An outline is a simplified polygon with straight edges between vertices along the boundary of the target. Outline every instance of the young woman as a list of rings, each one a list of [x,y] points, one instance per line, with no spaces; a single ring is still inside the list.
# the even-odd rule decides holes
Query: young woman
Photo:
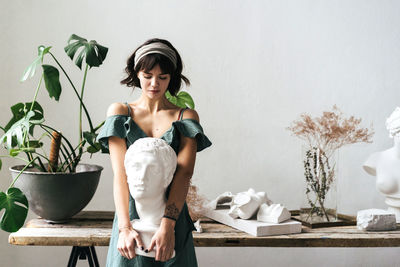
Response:
[[[173,96],[180,90],[182,80],[188,85],[189,81],[182,73],[182,63],[181,58],[177,51],[168,41],[160,39],[152,39],[147,41],[137,49],[128,59],[126,70],[128,77],[120,82],[127,85],[141,88],[141,95],[139,99],[131,103],[115,103],[110,106],[107,112],[107,119],[98,137],[99,141],[102,145],[103,152],[110,154],[114,177],[113,189],[116,211],[107,259],[107,266],[180,266],[184,267],[197,266],[197,262],[193,242],[192,232],[195,228],[189,214],[187,205],[185,201],[195,163],[196,153],[210,146],[211,142],[204,134],[199,122],[199,116],[195,110],[179,108],[168,101],[165,96],[167,89]],[[167,200],[166,209],[159,228],[153,237],[150,247],[144,247],[139,234],[132,228],[130,220],[138,219],[133,198],[129,193],[124,164],[124,159],[127,148],[138,139],[145,137],[152,137],[164,139],[174,150],[177,154],[177,167],[172,181],[167,190],[166,196]],[[145,251],[155,250],[156,258],[135,255],[135,246]],[[171,258],[175,248],[176,256]]]

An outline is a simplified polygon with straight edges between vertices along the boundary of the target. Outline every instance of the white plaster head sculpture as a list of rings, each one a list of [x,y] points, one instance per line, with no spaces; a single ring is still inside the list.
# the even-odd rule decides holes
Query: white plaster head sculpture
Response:
[[[158,138],[147,137],[139,139],[130,146],[126,153],[124,162],[130,193],[135,201],[136,210],[140,219],[136,219],[131,222],[134,229],[139,232],[143,242],[146,247],[150,246],[151,239],[160,224],[163,217],[167,199],[165,193],[168,186],[171,182],[177,165],[177,157],[175,152],[167,142]],[[136,254],[151,257],[155,257],[154,251],[146,253],[135,247]]]
[[[371,154],[363,165],[364,170],[371,175],[376,176],[376,186],[379,192],[385,195],[385,203],[389,206],[388,210],[396,214],[396,218],[397,222],[400,222],[400,108],[397,107],[386,121],[386,127],[389,132],[389,136],[394,139],[394,145],[393,147],[383,151]]]
[[[124,162],[131,195],[137,200],[143,198],[151,198],[164,192],[172,180],[177,164],[177,158],[173,149],[162,139],[148,137],[139,139],[129,147],[126,153]]]

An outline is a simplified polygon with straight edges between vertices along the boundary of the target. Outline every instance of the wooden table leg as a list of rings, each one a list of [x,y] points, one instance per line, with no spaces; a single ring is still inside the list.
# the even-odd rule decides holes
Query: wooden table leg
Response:
[[[68,263],[67,267],[75,267],[77,263],[78,257],[81,261],[87,259],[90,267],[99,267],[99,265],[97,257],[94,246],[88,247],[73,246]]]

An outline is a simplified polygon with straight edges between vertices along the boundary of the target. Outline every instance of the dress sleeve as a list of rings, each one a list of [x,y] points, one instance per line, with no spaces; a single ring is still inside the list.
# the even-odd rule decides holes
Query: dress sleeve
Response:
[[[102,153],[109,153],[109,146],[108,139],[110,136],[114,136],[126,139],[128,128],[127,130],[126,123],[128,119],[128,116],[124,115],[114,115],[107,117],[107,118],[98,136],[97,135],[97,140],[101,145],[101,149]]]
[[[183,135],[190,138],[196,138],[197,144],[197,152],[199,152],[206,148],[211,146],[212,144],[208,137],[204,134],[202,126],[196,120],[190,119],[183,119],[185,120],[176,121],[176,126],[179,132]]]

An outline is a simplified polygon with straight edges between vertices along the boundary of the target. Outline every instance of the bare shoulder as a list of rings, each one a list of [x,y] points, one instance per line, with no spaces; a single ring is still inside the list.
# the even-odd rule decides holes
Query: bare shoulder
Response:
[[[126,105],[122,103],[112,103],[108,108],[107,113],[107,117],[115,115],[128,115],[128,110]]]
[[[196,122],[200,122],[199,116],[197,112],[193,109],[186,109],[183,114],[182,119],[192,119],[198,121]]]

